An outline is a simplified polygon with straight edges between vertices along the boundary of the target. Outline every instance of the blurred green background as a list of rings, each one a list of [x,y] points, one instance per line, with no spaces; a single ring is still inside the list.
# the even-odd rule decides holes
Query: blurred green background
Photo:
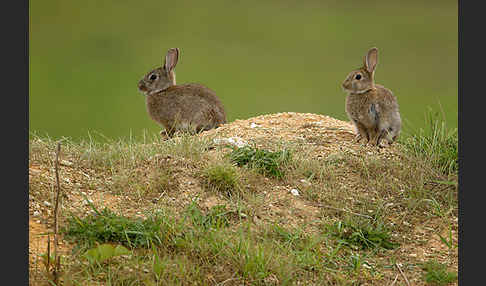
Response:
[[[375,77],[377,82],[391,89],[398,98],[405,132],[426,127],[425,116],[428,106],[442,113],[450,127],[457,127],[458,61],[457,1],[319,1],[315,0],[227,1],[160,1],[96,0],[72,1],[46,0],[30,1],[29,60],[29,131],[57,138],[66,136],[76,140],[97,132],[114,139],[127,136],[140,137],[144,132],[157,133],[161,128],[147,116],[143,95],[137,91],[137,81],[151,69],[160,65],[168,48],[179,47],[182,52],[176,70],[178,83],[199,82],[215,90],[225,106],[229,121],[244,119],[262,114],[290,111],[323,114],[348,121],[344,108],[345,95],[340,86],[347,73],[361,65],[363,56],[371,46],[379,47],[379,61]]]

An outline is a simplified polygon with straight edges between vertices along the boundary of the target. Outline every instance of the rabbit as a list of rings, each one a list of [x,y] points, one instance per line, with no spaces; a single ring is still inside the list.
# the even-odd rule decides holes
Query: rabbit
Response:
[[[369,145],[383,147],[380,143],[380,139],[385,139],[390,146],[396,140],[400,133],[401,127],[401,120],[398,103],[396,98],[391,91],[383,86],[374,83],[374,73],[377,65],[378,57],[378,49],[374,47],[369,50],[364,58],[364,62],[362,67],[349,73],[342,84],[342,88],[349,94],[346,98],[345,109],[348,116],[356,129],[356,134],[355,141],[358,142],[362,139],[366,139]]]
[[[214,91],[200,84],[192,83],[177,85],[174,69],[177,63],[179,56],[179,48],[170,48],[165,57],[164,65],[153,70],[146,74],[138,83],[138,90],[144,94],[146,98],[146,106],[149,116],[157,123],[165,128],[165,133],[168,137],[172,137],[176,131],[181,131],[188,132],[192,134],[199,132],[216,128],[226,122],[226,114],[223,105],[220,100],[216,95]],[[164,136],[164,130],[159,133]]]

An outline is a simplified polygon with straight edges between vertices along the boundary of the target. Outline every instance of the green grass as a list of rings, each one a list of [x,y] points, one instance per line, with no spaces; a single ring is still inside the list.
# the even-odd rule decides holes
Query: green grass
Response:
[[[422,267],[425,273],[423,279],[430,285],[436,285],[440,286],[447,285],[456,281],[457,281],[457,273],[455,272],[448,271],[446,265],[440,263],[435,260],[430,260],[422,265]]]
[[[393,249],[399,246],[399,244],[391,240],[391,232],[381,223],[372,223],[366,220],[358,220],[354,220],[344,221],[340,221],[328,226],[329,232],[334,236],[339,239],[340,242],[355,249],[371,249],[376,248]]]
[[[230,160],[239,167],[246,166],[250,168],[254,168],[266,176],[274,177],[280,180],[285,174],[285,166],[288,165],[291,160],[291,155],[290,151],[286,149],[272,152],[267,150],[249,146],[238,148],[234,147],[232,152],[229,155]]]
[[[209,167],[205,170],[203,175],[205,180],[205,186],[210,189],[229,197],[240,194],[241,190],[240,175],[235,167],[231,165],[227,164],[222,164],[220,165],[214,165]]]
[[[171,240],[174,235],[174,230],[170,228],[167,217],[161,216],[157,216],[144,219],[134,219],[116,214],[107,208],[100,211],[95,209],[95,214],[81,218],[73,214],[68,218],[67,225],[61,231],[69,241],[75,241],[80,248],[88,248],[93,246],[97,243],[118,243],[131,248],[144,247],[150,247],[152,241],[160,244],[164,241]]]
[[[457,175],[458,167],[459,163],[458,158],[458,132],[457,128],[448,128],[445,121],[439,117],[438,112],[433,112],[430,108],[426,116],[426,129],[421,128],[418,132],[403,140],[404,146],[417,157],[421,157],[429,161],[441,172],[446,175]]]
[[[143,143],[127,140],[91,140],[76,142],[66,138],[62,141],[60,173],[62,188],[70,199],[63,201],[64,211],[59,214],[63,237],[75,246],[72,253],[63,253],[63,278],[67,285],[213,285],[222,284],[265,285],[390,285],[397,273],[390,274],[390,267],[397,261],[408,266],[402,268],[410,279],[429,279],[431,283],[444,283],[454,277],[442,268],[428,265],[423,272],[418,269],[423,262],[415,254],[425,248],[454,266],[457,258],[457,176],[444,173],[440,164],[398,143],[398,150],[408,150],[391,157],[385,152],[360,148],[316,156],[315,147],[285,142],[276,150],[252,147],[236,149],[211,148],[211,141],[201,136],[182,136],[165,141],[158,137],[146,138]],[[53,178],[55,140],[34,135],[29,142],[30,205],[54,201]],[[89,206],[75,204],[77,195],[81,191],[112,199],[109,204],[98,198]],[[125,246],[131,253],[104,258],[105,244]],[[431,236],[442,240],[443,248],[430,250],[428,243]],[[47,275],[41,271],[29,275],[33,281],[48,281]],[[445,148],[428,148],[432,156],[438,156]],[[301,196],[294,196],[288,192],[292,188],[299,189]],[[444,237],[437,236],[437,230],[449,230]],[[91,259],[83,254],[91,250]],[[89,263],[99,256],[99,263]]]

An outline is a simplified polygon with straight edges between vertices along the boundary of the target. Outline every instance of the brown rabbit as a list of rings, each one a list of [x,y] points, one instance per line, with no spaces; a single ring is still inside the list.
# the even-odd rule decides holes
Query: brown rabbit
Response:
[[[400,132],[401,126],[401,120],[397,100],[390,90],[380,85],[374,83],[374,72],[377,64],[378,52],[378,48],[371,48],[368,52],[364,59],[364,63],[362,67],[349,73],[342,85],[343,89],[349,94],[346,98],[346,111],[350,119],[356,128],[357,134],[355,139],[358,142],[365,137],[368,143],[375,146],[379,145],[381,139],[386,139],[390,145],[395,141]]]
[[[164,127],[168,136],[172,137],[176,131],[182,131],[194,133],[215,128],[226,122],[226,116],[224,108],[220,100],[212,90],[200,84],[192,83],[176,85],[174,69],[177,63],[179,55],[179,48],[170,48],[166,54],[164,65],[151,71],[147,74],[139,81],[138,86],[139,91],[143,92],[146,97],[146,105],[149,116],[155,121]]]

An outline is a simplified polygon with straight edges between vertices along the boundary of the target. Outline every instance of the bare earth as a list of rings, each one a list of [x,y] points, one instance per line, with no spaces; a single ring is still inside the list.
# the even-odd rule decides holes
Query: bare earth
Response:
[[[308,155],[317,158],[343,152],[388,158],[396,158],[400,156],[397,151],[396,144],[385,148],[373,148],[353,142],[354,137],[353,126],[349,123],[323,115],[304,113],[285,112],[276,114],[263,115],[245,120],[237,120],[199,135],[214,138],[232,138],[233,142],[241,141],[271,150],[277,148],[282,142],[293,143],[308,149]],[[155,207],[159,198],[153,198],[149,201],[119,194],[115,194],[103,189],[91,189],[81,182],[97,175],[93,170],[74,170],[68,158],[62,157],[60,169],[61,184],[63,195],[61,211],[66,214],[70,211],[78,213],[88,213],[90,209],[83,199],[83,194],[97,206],[106,206],[117,212],[122,211],[125,215],[142,216],[145,210]],[[29,185],[47,179],[53,183],[43,188],[49,190],[51,194],[29,191],[29,262],[31,269],[43,267],[38,255],[47,251],[47,238],[44,234],[53,229],[52,221],[53,197],[55,186],[55,174],[53,165],[39,165],[29,162]],[[283,220],[290,225],[296,225],[306,222],[310,224],[323,214],[321,208],[297,196],[293,196],[290,191],[294,186],[284,185],[270,185],[265,198],[266,205],[260,211],[263,215],[255,219],[262,221]],[[434,220],[429,220],[411,225],[415,239],[426,242],[403,245],[394,251],[400,252],[405,261],[424,261],[431,257],[450,264],[453,269],[457,270],[457,249],[451,254],[449,249],[437,238]],[[199,182],[181,172],[181,176],[177,178],[180,194],[167,194],[167,204],[181,207],[188,204],[196,193],[201,193]],[[221,199],[213,195],[203,195],[200,203],[208,208],[220,203]],[[406,273],[412,285],[426,285],[417,274]],[[60,253],[68,253],[73,246],[61,240]],[[457,217],[453,225],[453,239],[457,244]],[[392,270],[387,274],[392,282],[397,274],[396,270]],[[395,285],[406,285],[400,275]],[[355,184],[343,177],[341,184]],[[407,221],[398,221],[395,223],[407,225]],[[443,236],[448,236],[444,229]],[[354,198],[349,198],[351,203]]]

